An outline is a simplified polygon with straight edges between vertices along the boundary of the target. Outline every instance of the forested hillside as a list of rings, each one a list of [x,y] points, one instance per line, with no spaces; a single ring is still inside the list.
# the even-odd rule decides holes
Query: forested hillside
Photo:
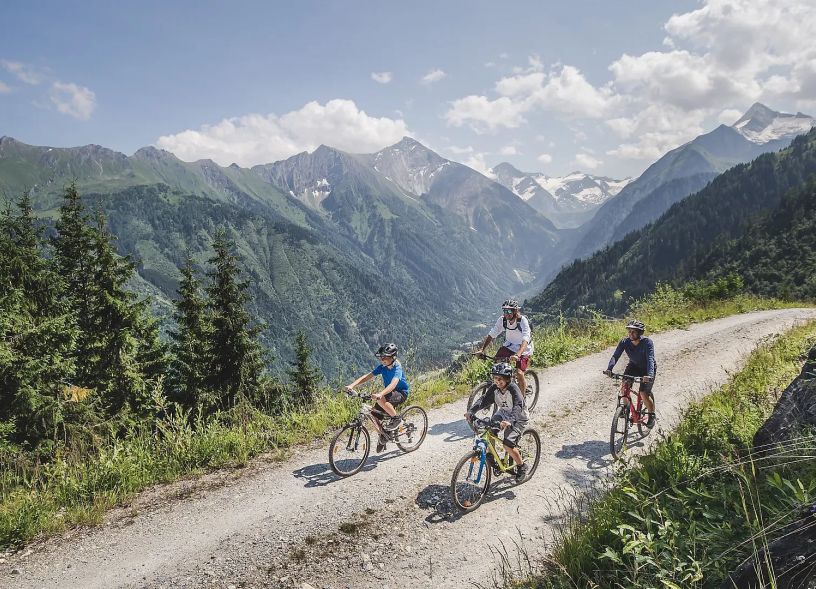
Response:
[[[718,177],[700,192],[675,205],[655,222],[586,259],[576,261],[563,269],[552,283],[529,303],[530,309],[540,312],[574,312],[593,307],[610,313],[623,312],[631,299],[652,291],[657,282],[680,284],[692,280],[737,273],[750,291],[769,295],[813,298],[816,294],[812,277],[814,233],[816,226],[813,222],[813,177],[816,172],[816,130],[794,140],[790,147],[775,154],[766,154],[747,164],[739,165]]]

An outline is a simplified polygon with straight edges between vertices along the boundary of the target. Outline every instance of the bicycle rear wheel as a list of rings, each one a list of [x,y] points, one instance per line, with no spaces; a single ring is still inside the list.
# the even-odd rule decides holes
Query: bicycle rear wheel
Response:
[[[473,407],[479,403],[487,390],[489,383],[482,382],[474,386],[470,394],[467,404],[467,410],[473,413],[477,418],[486,419],[491,416],[491,407],[490,407],[478,412],[473,411]]]
[[[364,466],[370,451],[370,435],[365,427],[355,424],[348,424],[333,437],[329,450],[329,463],[332,470],[338,475],[344,477],[357,473]]]
[[[491,469],[489,465],[480,466],[480,453],[472,452],[463,457],[454,469],[450,487],[452,499],[457,508],[464,512],[474,511],[483,501],[488,491],[491,480]]]
[[[526,477],[517,483],[520,484],[531,479],[539,464],[541,451],[541,444],[540,437],[537,431],[533,429],[526,429],[522,434],[518,442],[518,448],[524,462],[527,466],[528,470]]]
[[[525,374],[526,385],[525,394],[525,404],[528,411],[532,411],[536,405],[539,397],[539,375],[534,371],[527,371]]]
[[[613,417],[610,434],[610,448],[613,458],[619,459],[625,450],[627,440],[629,425],[628,413],[629,409],[624,405],[619,405],[616,409]]]
[[[638,431],[641,437],[644,438],[649,435],[654,425],[653,423],[652,427],[647,427],[646,421],[648,418],[647,409],[644,402],[639,399],[638,404],[638,412],[641,418],[638,424]],[[647,393],[654,406],[654,398],[652,392]]]
[[[427,416],[424,410],[417,406],[411,406],[400,412],[403,422],[396,433],[396,445],[404,452],[411,452],[417,449],[423,442],[427,434],[428,422]]]

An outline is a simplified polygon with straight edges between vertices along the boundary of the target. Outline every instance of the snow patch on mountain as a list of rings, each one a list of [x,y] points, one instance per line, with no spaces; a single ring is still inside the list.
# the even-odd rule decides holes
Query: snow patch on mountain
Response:
[[[773,110],[760,103],[755,103],[732,127],[745,138],[754,143],[760,145],[773,141],[784,139],[791,139],[798,135],[806,133],[816,124],[816,119],[800,112],[795,114],[781,113]]]

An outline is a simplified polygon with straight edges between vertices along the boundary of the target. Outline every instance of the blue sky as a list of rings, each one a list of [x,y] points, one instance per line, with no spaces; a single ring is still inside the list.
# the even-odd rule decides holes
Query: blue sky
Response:
[[[11,2],[0,7],[0,133],[29,143],[58,146],[98,143],[129,154],[144,145],[157,144],[188,160],[208,156],[223,164],[252,164],[279,159],[324,143],[352,151],[374,151],[409,133],[444,155],[481,169],[506,160],[522,169],[556,175],[579,169],[619,177],[638,173],[663,152],[722,122],[731,123],[757,99],[778,110],[816,112],[815,10],[805,0],[752,0],[569,2],[414,1],[410,2],[75,2]]]

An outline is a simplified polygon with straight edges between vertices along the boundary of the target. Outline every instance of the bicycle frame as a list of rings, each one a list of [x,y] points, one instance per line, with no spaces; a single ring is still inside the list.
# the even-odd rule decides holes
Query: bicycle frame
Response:
[[[496,448],[496,442],[503,446],[503,442],[488,428],[484,428],[482,432],[477,431],[475,436],[473,452],[478,454],[478,460],[479,468],[475,479],[472,479],[473,470],[475,462],[472,458],[467,478],[478,484],[481,480],[487,461],[488,452],[493,458],[494,463],[501,473],[507,472],[512,466],[509,462],[510,457],[509,453],[505,453],[505,458],[501,457]]]
[[[629,416],[631,424],[645,423],[642,410],[643,404],[643,399],[639,389],[637,393],[637,404],[634,403],[632,397],[633,390],[632,385],[636,383],[642,383],[642,377],[636,377],[624,375],[613,374],[613,378],[621,379],[620,392],[618,395],[618,405],[623,404],[624,397],[629,400],[628,406],[630,415]]]
[[[347,392],[347,395],[352,398],[357,398],[363,401],[362,405],[357,416],[350,421],[347,425],[355,424],[358,427],[363,427],[367,421],[370,422],[376,431],[390,440],[393,440],[395,436],[391,433],[384,430],[378,420],[372,414],[372,406],[367,405],[365,402],[371,400],[371,394],[359,393],[357,391]],[[359,431],[355,443],[355,450],[359,435]]]

